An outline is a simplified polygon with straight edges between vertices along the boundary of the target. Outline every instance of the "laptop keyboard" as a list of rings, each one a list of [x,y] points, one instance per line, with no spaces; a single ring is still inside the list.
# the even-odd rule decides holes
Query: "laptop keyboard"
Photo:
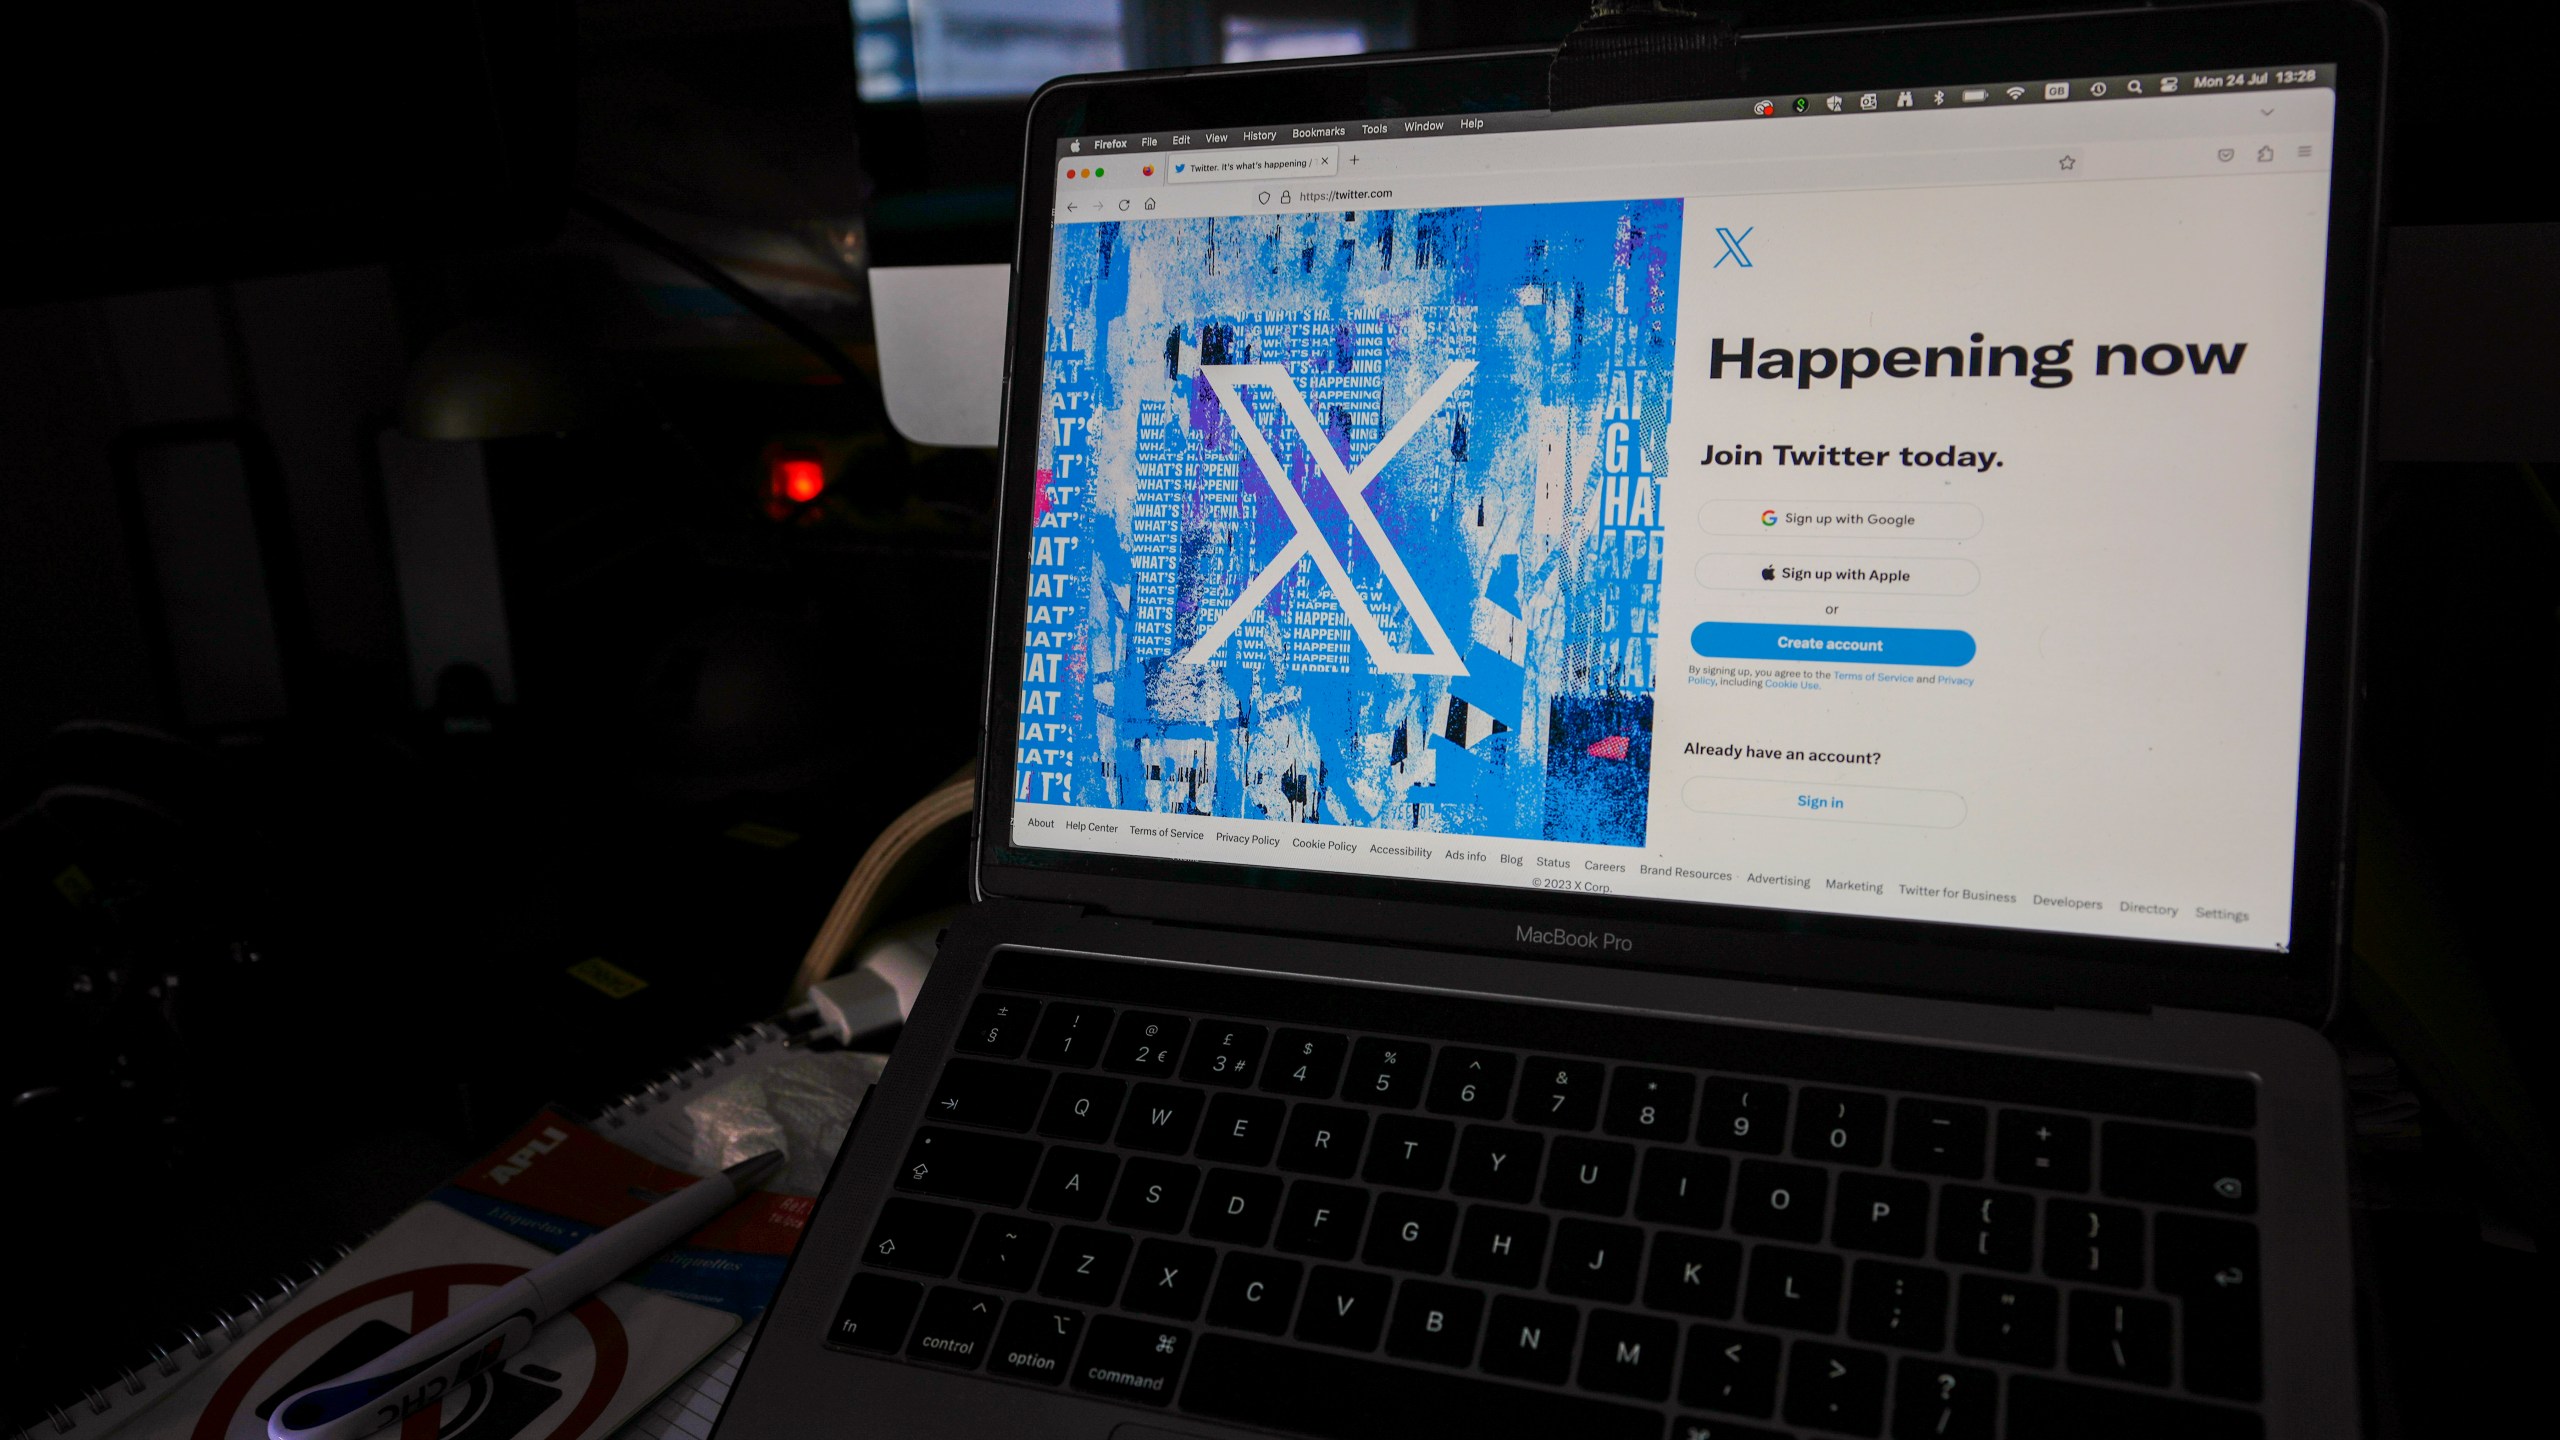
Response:
[[[998,955],[939,1079],[829,1336],[839,1346],[1312,1436],[1411,1438],[1418,1423],[1456,1435],[1531,1433],[1721,1440],[1807,1434],[1913,1437],[2261,1436],[2254,1087],[2243,1079],[1056,956]]]

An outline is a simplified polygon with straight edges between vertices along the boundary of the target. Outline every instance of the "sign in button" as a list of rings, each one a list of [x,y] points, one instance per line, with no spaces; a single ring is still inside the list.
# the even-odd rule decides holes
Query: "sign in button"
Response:
[[[1682,787],[1681,798],[1687,808],[1704,813],[1946,829],[1962,825],[1968,812],[1962,796],[1943,791],[1706,776],[1689,779]]]
[[[1954,668],[1968,664],[1976,655],[1976,644],[1969,632],[1947,629],[1715,622],[1696,625],[1691,635],[1692,650],[1701,657],[1755,660],[1820,660]]]

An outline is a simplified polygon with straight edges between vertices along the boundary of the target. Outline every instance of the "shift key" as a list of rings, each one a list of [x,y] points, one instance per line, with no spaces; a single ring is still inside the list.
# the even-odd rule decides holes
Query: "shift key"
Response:
[[[894,1182],[900,1189],[1006,1207],[1019,1206],[1031,1180],[1041,1149],[1038,1142],[927,1126],[918,1131]]]

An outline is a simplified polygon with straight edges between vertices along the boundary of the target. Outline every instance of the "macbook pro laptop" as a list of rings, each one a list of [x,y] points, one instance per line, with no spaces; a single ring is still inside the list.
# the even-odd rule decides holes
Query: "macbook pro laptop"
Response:
[[[2359,1428],[2341,1079],[2320,1026],[2338,996],[2353,629],[2383,43],[2374,11],[2315,3],[1743,36],[1738,82],[1682,102],[1550,109],[1543,49],[1061,81],[1033,102],[1016,271],[976,884],[765,1321],[717,1440],[939,1435],[1448,1437],[2345,1437]]]

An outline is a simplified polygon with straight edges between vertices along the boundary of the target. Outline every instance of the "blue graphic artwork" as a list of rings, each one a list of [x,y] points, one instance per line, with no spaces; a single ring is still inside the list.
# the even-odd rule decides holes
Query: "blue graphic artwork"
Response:
[[[1646,820],[1662,536],[1658,502],[1671,383],[1681,208],[1676,200],[1083,224],[1055,231],[1015,793],[1028,802],[1478,836],[1642,845]]]

